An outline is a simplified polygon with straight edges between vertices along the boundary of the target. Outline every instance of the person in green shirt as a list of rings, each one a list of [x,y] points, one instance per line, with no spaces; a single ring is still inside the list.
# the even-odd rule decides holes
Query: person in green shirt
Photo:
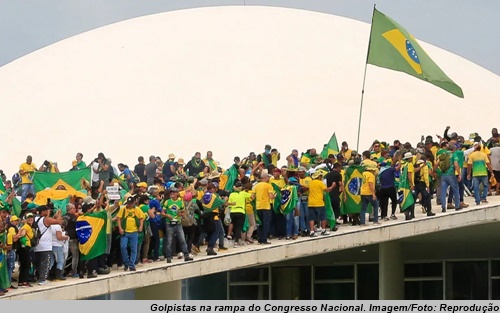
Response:
[[[164,209],[161,214],[166,220],[166,259],[168,264],[172,262],[173,249],[172,248],[174,237],[176,235],[184,256],[184,261],[191,261],[194,259],[189,256],[189,254],[181,222],[182,215],[184,214],[184,202],[179,196],[179,189],[171,186],[170,191],[170,199],[164,201],[163,206]]]
[[[138,250],[136,264],[141,258],[141,249],[142,251],[142,259],[141,263],[150,263],[153,261],[148,258],[149,247],[150,245],[150,240],[152,232],[151,233],[150,223],[149,219],[155,217],[154,213],[154,209],[150,208],[149,204],[150,200],[150,196],[144,194],[139,197],[139,207],[144,214],[145,217],[143,231],[139,233],[138,244]]]

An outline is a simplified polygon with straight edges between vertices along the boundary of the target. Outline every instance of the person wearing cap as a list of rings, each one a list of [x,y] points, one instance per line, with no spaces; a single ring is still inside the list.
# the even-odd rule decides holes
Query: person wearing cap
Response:
[[[488,201],[486,200],[489,188],[488,172],[492,174],[493,172],[490,160],[486,154],[481,151],[482,146],[480,142],[476,142],[474,145],[474,151],[469,155],[467,165],[467,178],[472,180],[473,185],[474,189],[474,195],[476,204],[478,205],[482,203],[487,205]],[[482,184],[483,188],[482,194],[480,194],[479,185]]]
[[[176,168],[175,175],[182,178],[187,179],[188,177],[188,175],[186,174],[184,166],[185,166],[185,163],[183,158],[178,158],[177,162],[176,163]]]
[[[12,274],[15,266],[16,256],[16,252],[21,246],[19,239],[22,237],[19,231],[18,227],[20,222],[19,218],[15,215],[11,215],[7,224],[7,243],[9,247],[6,250],[7,265],[8,277],[9,285],[10,285],[9,289],[18,289],[12,285]]]
[[[415,156],[409,151],[404,154],[400,163],[400,175],[406,171],[407,175],[408,186],[411,192],[411,196],[413,197],[414,187],[415,189],[414,170],[414,165],[413,161]],[[405,220],[410,220],[415,218],[414,212],[415,204],[413,203],[404,210]],[[401,188],[398,192],[398,196],[402,192]],[[400,180],[405,179],[400,177]]]
[[[299,193],[299,209],[300,213],[299,218],[299,229],[301,232],[303,237],[309,236],[309,219],[308,204],[309,186],[311,181],[312,181],[311,177],[305,175],[307,170],[304,166],[300,166],[297,173],[299,180],[300,188],[298,189]]]
[[[130,270],[131,271],[136,271],[135,264],[138,252],[138,242],[139,232],[143,231],[144,222],[145,216],[141,209],[135,205],[136,199],[130,196],[126,199],[125,206],[121,208],[116,216],[119,232],[121,236],[120,246],[124,267],[124,271]],[[128,247],[130,247],[131,253],[128,253]]]
[[[44,285],[48,283],[47,279],[50,267],[52,256],[52,238],[51,225],[59,225],[62,223],[61,210],[57,210],[56,214],[52,217],[50,217],[50,207],[43,205],[37,208],[38,212],[38,216],[35,220],[36,226],[42,235],[38,243],[35,248],[35,259],[37,264],[38,280],[38,285]]]
[[[23,288],[32,286],[29,282],[29,274],[31,267],[31,259],[30,254],[31,246],[31,242],[34,237],[34,233],[32,227],[34,221],[34,217],[33,213],[27,213],[25,216],[26,219],[23,224],[19,230],[21,246],[17,249],[17,253],[19,261],[20,266],[19,271],[18,282],[18,286]]]
[[[326,228],[326,210],[324,200],[324,192],[329,192],[336,186],[333,182],[328,188],[323,181],[323,176],[327,173],[323,170],[318,170],[312,174],[312,180],[309,186],[308,206],[309,214],[309,230],[310,228],[309,237],[316,237],[317,235],[314,229],[315,224],[318,220],[320,223],[321,235],[325,236],[330,234]]]
[[[164,164],[162,169],[162,173],[164,181],[168,181],[173,177],[174,177],[176,173],[175,160],[176,156],[174,155],[176,154],[170,153],[167,160]]]
[[[189,255],[181,222],[181,217],[185,214],[184,210],[184,202],[179,196],[179,189],[171,186],[170,191],[170,198],[163,203],[164,211],[160,214],[165,218],[166,224],[166,259],[167,263],[172,263],[174,237],[177,236],[178,242],[182,251],[185,261],[191,261],[193,260]]]
[[[259,218],[262,223],[258,230],[259,231],[258,240],[259,244],[271,244],[268,240],[269,233],[271,220],[271,202],[275,197],[274,190],[272,186],[269,182],[269,174],[264,172],[260,176],[260,182],[256,184],[254,188],[254,192],[251,199],[256,201],[256,205],[257,213]]]

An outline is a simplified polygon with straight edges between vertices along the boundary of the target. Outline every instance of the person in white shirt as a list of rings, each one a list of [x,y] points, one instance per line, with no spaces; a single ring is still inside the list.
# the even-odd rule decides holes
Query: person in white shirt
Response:
[[[67,280],[64,276],[64,267],[66,259],[63,248],[66,242],[70,239],[62,229],[60,225],[56,224],[51,226],[52,240],[52,257],[50,261],[50,269],[56,263],[55,277],[56,281]]]
[[[38,276],[38,285],[44,285],[48,283],[47,278],[50,267],[52,255],[52,233],[50,229],[52,225],[60,225],[62,222],[62,218],[59,210],[54,216],[54,218],[49,217],[50,213],[50,207],[44,205],[37,207],[38,215],[35,219],[35,223],[40,231],[41,237],[35,248],[35,257]]]

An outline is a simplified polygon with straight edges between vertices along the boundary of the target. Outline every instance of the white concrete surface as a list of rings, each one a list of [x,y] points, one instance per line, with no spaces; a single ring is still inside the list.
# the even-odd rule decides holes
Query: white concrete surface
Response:
[[[64,282],[57,282],[44,286],[9,291],[2,299],[14,299],[18,300],[31,299],[82,299],[103,294],[166,283],[209,274],[303,257],[363,246],[370,244],[386,242],[441,231],[485,223],[496,222],[500,220],[500,197],[489,197],[490,203],[485,205],[473,206],[460,211],[451,210],[446,213],[438,213],[433,217],[427,217],[420,212],[420,206],[416,211],[416,219],[404,222],[402,214],[398,214],[399,220],[384,222],[380,225],[367,227],[353,226],[341,226],[339,230],[328,237],[306,238],[300,238],[296,240],[281,240],[273,239],[271,245],[261,246],[255,244],[237,248],[232,248],[227,252],[211,257],[201,254],[195,257],[193,263],[175,259],[171,265],[163,261],[139,266],[137,272],[124,272],[120,269],[112,271],[110,274],[93,279],[69,279]]]
[[[15,135],[3,136],[0,163],[7,174],[12,175],[29,153],[38,167],[45,159],[57,161],[61,170],[69,170],[77,152],[82,152],[87,163],[101,151],[113,159],[115,165],[120,162],[133,166],[139,156],[159,155],[163,157],[172,152],[187,161],[198,151],[213,150],[215,159],[227,167],[236,155],[244,158],[251,151],[261,153],[268,142],[282,152],[282,159],[295,148],[302,152],[311,147],[321,149],[335,131],[340,142],[345,140],[355,148],[361,91],[370,29],[370,24],[329,14],[294,9],[252,6],[226,6],[174,11],[132,19],[100,28],[66,39],[25,56],[0,68],[0,96],[3,129],[16,129]],[[464,91],[465,99],[460,99],[435,86],[400,72],[369,66],[367,72],[360,151],[367,149],[374,139],[389,141],[396,139],[416,143],[422,135],[441,134],[448,123],[454,131],[467,135],[477,131],[486,139],[492,127],[497,127],[497,115],[483,113],[480,123],[471,124],[467,110],[480,107],[482,112],[495,112],[500,94],[500,77],[461,57],[423,42],[423,47],[434,60]],[[426,123],[407,123],[414,115],[415,107],[426,113],[454,109],[453,118],[443,119],[442,114],[425,114]],[[282,136],[283,122],[298,119],[314,126],[310,135],[305,135],[302,127],[287,127],[286,136]],[[189,127],[166,123],[172,117],[187,116]],[[252,124],[252,134],[243,136],[239,129],[243,120]],[[178,136],[168,136],[168,144],[158,144],[162,133],[174,133]],[[105,135],[97,142],[84,139],[97,132]],[[217,134],[217,140],[200,140],[200,134]],[[19,138],[29,138],[30,145],[19,144]],[[125,142],[135,142],[133,150]]]

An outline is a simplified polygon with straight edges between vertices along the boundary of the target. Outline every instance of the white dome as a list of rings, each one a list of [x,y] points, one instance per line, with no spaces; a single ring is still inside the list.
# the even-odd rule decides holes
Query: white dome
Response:
[[[260,154],[267,142],[280,150],[283,159],[293,148],[303,151],[311,147],[321,148],[335,130],[339,142],[346,140],[355,149],[361,91],[370,28],[369,24],[333,15],[293,9],[251,6],[231,6],[202,8],[168,12],[132,19],[80,34],[34,52],[0,68],[0,99],[4,132],[0,165],[10,176],[30,153],[38,166],[46,159],[58,162],[61,170],[68,170],[76,152],[82,152],[87,163],[101,151],[113,159],[115,166],[119,161],[134,166],[138,156],[160,155],[163,159],[171,152],[187,160],[197,151],[213,150],[215,159],[228,166],[236,154],[243,158],[250,150]],[[458,98],[437,87],[406,74],[368,65],[360,149],[366,149],[374,139],[418,142],[421,135],[440,134],[446,125],[465,135],[476,131],[486,137],[497,122],[495,101],[500,98],[500,77],[450,52],[422,43],[431,57],[464,91],[465,99]]]

